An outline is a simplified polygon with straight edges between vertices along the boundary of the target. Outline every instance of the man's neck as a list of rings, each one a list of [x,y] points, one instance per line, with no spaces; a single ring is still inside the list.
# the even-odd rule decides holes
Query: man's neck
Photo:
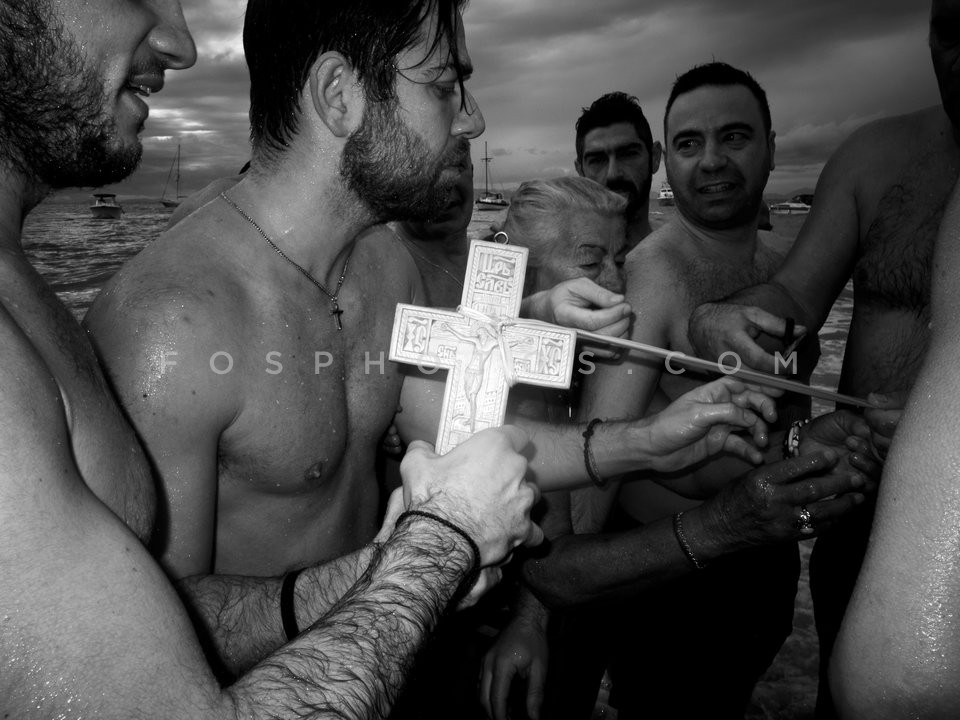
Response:
[[[281,171],[276,173],[251,172],[224,194],[257,224],[273,243],[320,282],[336,284],[348,247],[359,234],[376,223],[369,211],[355,194],[345,189],[336,173],[325,181],[316,177],[293,177],[292,173]]]
[[[692,241],[706,251],[718,253],[731,260],[751,261],[757,249],[758,241],[758,231],[756,221],[731,228],[722,229],[703,227],[684,215],[679,211],[675,220],[684,228]]]
[[[393,228],[403,241],[413,245],[417,249],[434,260],[445,261],[454,266],[465,265],[465,259],[469,251],[469,240],[465,229],[453,234],[440,237],[426,237],[416,234],[404,223],[394,223]]]

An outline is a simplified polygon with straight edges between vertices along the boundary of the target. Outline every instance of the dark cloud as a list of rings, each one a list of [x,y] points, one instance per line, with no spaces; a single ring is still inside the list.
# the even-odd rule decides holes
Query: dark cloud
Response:
[[[476,69],[469,86],[480,103],[487,123],[487,134],[473,143],[474,162],[480,162],[484,141],[488,141],[491,173],[507,188],[525,179],[571,173],[573,162],[573,125],[582,108],[607,91],[623,90],[638,96],[658,137],[666,98],[674,77],[695,64],[721,59],[751,71],[767,90],[778,135],[778,164],[770,185],[813,185],[825,159],[850,132],[872,118],[908,111],[939,102],[926,47],[927,3],[898,0],[764,0],[534,0],[475,0],[465,15],[468,46]],[[201,54],[195,69],[168,74],[168,88],[151,100],[152,114],[146,129],[143,167],[121,190],[137,194],[162,185],[178,140],[184,149],[186,186],[195,190],[214,177],[235,172],[248,156],[247,124],[248,86],[240,39],[243,5],[235,0],[197,0],[185,8]]]

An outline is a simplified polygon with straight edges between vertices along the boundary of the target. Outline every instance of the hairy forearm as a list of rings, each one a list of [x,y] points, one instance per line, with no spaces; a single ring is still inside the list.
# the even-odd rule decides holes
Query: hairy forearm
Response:
[[[206,575],[186,578],[177,583],[177,589],[188,608],[211,661],[220,665],[227,674],[236,676],[254,665],[286,642],[280,614],[280,597],[282,578],[262,578],[227,575]],[[298,627],[306,628],[330,610],[359,579],[374,556],[374,546],[368,546],[358,551],[324,564],[305,569],[297,579],[294,591],[294,609]]]
[[[364,575],[323,618],[228,689],[241,719],[280,718],[381,718],[387,716],[416,654],[472,565],[471,550],[454,534],[428,520],[413,517],[398,528],[388,542],[377,548]]]

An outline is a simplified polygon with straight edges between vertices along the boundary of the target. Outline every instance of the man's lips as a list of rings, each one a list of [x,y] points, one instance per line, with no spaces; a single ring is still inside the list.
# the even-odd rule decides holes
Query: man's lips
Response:
[[[143,97],[149,97],[152,93],[160,91],[164,84],[163,77],[160,75],[148,74],[150,75],[138,75],[131,78],[125,86],[125,89]]]
[[[702,194],[718,194],[731,191],[736,188],[735,184],[727,182],[718,182],[700,186],[696,190]]]

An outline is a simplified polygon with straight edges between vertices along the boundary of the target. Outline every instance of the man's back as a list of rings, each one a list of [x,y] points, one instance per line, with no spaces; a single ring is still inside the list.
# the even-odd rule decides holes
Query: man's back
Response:
[[[176,576],[207,572],[270,575],[351,552],[370,540],[377,528],[379,497],[373,466],[376,444],[394,412],[401,378],[381,353],[388,346],[394,304],[412,299],[415,268],[397,244],[362,238],[334,266],[347,268],[339,297],[343,330],[337,330],[329,299],[268,245],[258,231],[222,199],[198,211],[121,269],[92,308],[87,321],[103,361],[158,470],[168,503],[159,551]]]

